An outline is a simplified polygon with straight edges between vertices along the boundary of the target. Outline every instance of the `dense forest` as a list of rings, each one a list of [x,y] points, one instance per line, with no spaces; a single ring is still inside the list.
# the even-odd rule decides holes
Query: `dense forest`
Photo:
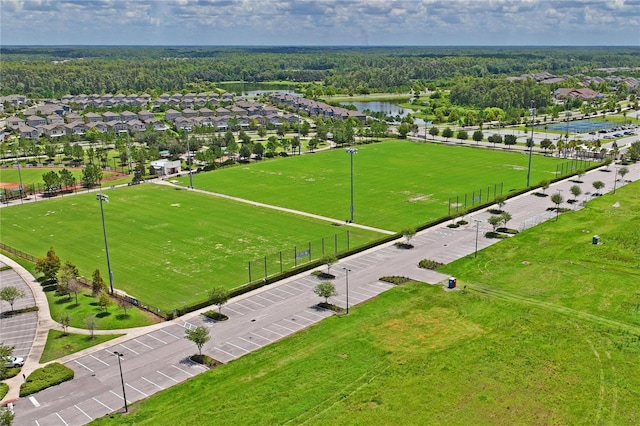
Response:
[[[60,97],[65,94],[96,93],[146,93],[157,95],[164,92],[211,90],[218,83],[228,81],[263,82],[280,80],[301,83],[315,82],[313,96],[338,93],[407,92],[414,88],[436,84],[440,87],[452,86],[453,80],[464,77],[501,77],[546,71],[558,75],[587,73],[598,76],[598,68],[637,67],[640,62],[640,49],[632,47],[473,47],[352,47],[82,47],[0,47],[1,63],[0,95],[19,93],[34,98]],[[479,106],[491,105],[491,96],[503,96],[488,92],[485,98],[471,102]],[[527,99],[536,94],[536,89],[527,90]]]

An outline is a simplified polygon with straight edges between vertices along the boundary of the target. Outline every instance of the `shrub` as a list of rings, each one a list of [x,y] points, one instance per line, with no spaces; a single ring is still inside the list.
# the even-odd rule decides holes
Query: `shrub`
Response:
[[[452,223],[450,224],[448,224],[447,227],[450,228],[457,228],[461,225]]]
[[[485,234],[486,239],[487,238],[489,238],[504,239],[509,238],[509,236],[496,232],[490,231]]]
[[[408,282],[412,282],[415,281],[410,278],[402,276],[383,276],[378,280],[391,283],[397,285],[403,284]]]
[[[519,233],[520,232],[516,229],[501,227],[497,229],[497,232],[503,233],[510,234],[514,235]]]
[[[424,259],[420,261],[418,265],[420,268],[434,270],[444,265],[445,264],[432,260],[428,259]]]
[[[9,389],[9,386],[5,383],[0,383],[0,400],[4,398],[4,397],[7,393]]]
[[[224,321],[228,320],[228,316],[225,315],[213,310],[209,310],[201,314],[204,316],[215,321]]]
[[[35,370],[27,377],[26,382],[21,385],[20,390],[20,397],[24,397],[72,379],[74,378],[74,371],[67,367],[59,363],[52,363],[42,368]]]
[[[193,361],[200,364],[205,365],[211,368],[213,368],[217,366],[222,364],[221,362],[216,360],[205,354],[200,354],[202,355],[193,355],[189,358]]]
[[[461,220],[456,223],[456,224],[461,226],[462,225],[466,225],[469,223],[465,220]]]

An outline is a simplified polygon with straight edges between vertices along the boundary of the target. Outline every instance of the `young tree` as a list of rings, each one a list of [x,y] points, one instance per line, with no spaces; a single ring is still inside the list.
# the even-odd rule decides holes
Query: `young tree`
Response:
[[[335,287],[333,283],[328,281],[323,281],[316,286],[313,291],[317,295],[325,298],[325,304],[328,304],[328,298],[330,297],[337,296],[338,294]]]
[[[7,368],[6,365],[15,347],[13,346],[8,346],[1,343],[0,344],[0,377],[5,377],[5,373]]]
[[[46,192],[51,192],[58,189],[61,185],[61,180],[59,174],[52,170],[42,175],[44,186]]]
[[[429,134],[433,137],[431,138],[435,140],[435,137],[438,136],[439,132],[439,131],[438,127],[434,126],[432,126],[429,130]]]
[[[503,143],[509,147],[512,145],[515,145],[517,142],[517,138],[515,135],[511,135],[509,134],[504,136]]]
[[[577,185],[574,185],[570,187],[570,191],[574,197],[574,201],[577,200],[577,197],[580,196],[582,192],[581,188]]]
[[[71,320],[70,316],[67,314],[62,314],[59,319],[59,323],[63,329],[63,334],[67,336],[67,330],[70,324]]]
[[[442,137],[445,137],[445,140],[448,141],[448,138],[452,137],[454,134],[453,130],[451,128],[447,127],[442,131]]]
[[[127,311],[127,309],[131,307],[131,304],[124,298],[119,298],[117,303],[119,308],[123,309],[124,313],[124,316],[126,317],[128,316]]]
[[[577,175],[579,180],[581,180],[581,179],[585,174],[585,170],[583,169],[579,169],[576,171],[576,175]]]
[[[95,337],[95,331],[97,328],[97,324],[95,316],[92,315],[92,316],[85,318],[84,322],[87,329],[90,330],[90,338],[92,341]]]
[[[331,255],[326,255],[320,259],[321,263],[326,265],[327,267],[327,275],[330,275],[330,270],[332,266],[338,262],[338,259],[336,255],[335,255],[329,254]]]
[[[229,299],[229,291],[223,287],[214,287],[209,293],[209,299],[213,304],[218,306],[220,312],[221,312],[221,308]]]
[[[596,190],[596,194],[600,195],[599,194],[600,190],[605,187],[605,186],[604,182],[598,180],[593,182],[592,185]]]
[[[93,274],[92,277],[92,293],[93,297],[97,297],[100,293],[108,291],[107,290],[107,286],[100,274],[100,273],[99,269],[96,269]]]
[[[503,224],[506,229],[507,224],[512,218],[511,214],[505,211],[501,213],[500,217]]]
[[[22,298],[26,296],[24,292],[16,287],[12,286],[1,288],[0,293],[0,299],[9,303],[11,307],[12,313],[14,309],[13,307],[16,300]]]
[[[77,268],[74,264],[67,260],[62,266],[59,271],[58,275],[58,279],[57,290],[59,294],[64,295],[69,295],[70,299],[70,283],[75,280],[79,276],[79,272]]]
[[[501,194],[496,196],[494,201],[498,206],[501,211],[504,206],[505,206],[507,197]]]
[[[202,348],[206,342],[210,340],[209,330],[202,326],[198,326],[197,328],[191,329],[185,331],[186,336],[185,337],[189,340],[196,344],[200,355],[202,355]]]
[[[250,160],[251,154],[251,150],[248,144],[242,144],[239,151],[239,155],[241,159]]]
[[[74,278],[69,281],[67,289],[68,289],[69,294],[73,294],[75,297],[75,301],[76,307],[78,304],[78,295],[82,290],[82,286],[80,282],[76,279]]]
[[[318,145],[318,139],[314,137],[315,138],[311,138],[308,142],[308,147],[309,151],[313,152]]]
[[[468,139],[468,132],[464,130],[459,130],[456,135],[457,139],[464,141]]]
[[[479,142],[483,140],[484,136],[482,131],[481,130],[477,130],[473,132],[472,138],[475,142],[476,141],[477,144],[479,144]]]
[[[37,259],[35,267],[36,271],[43,274],[45,281],[52,281],[56,279],[56,276],[61,265],[59,257],[55,253],[55,252],[51,246],[45,257]]]
[[[545,152],[553,146],[553,142],[550,139],[546,138],[542,140],[540,144],[541,147]]]
[[[546,190],[548,189],[550,185],[550,181],[548,180],[542,180],[539,184],[540,186],[543,190],[543,194],[546,194]]]
[[[106,312],[107,312],[108,308],[108,307],[111,303],[111,299],[107,292],[101,292],[101,293],[98,300],[98,306]]]
[[[499,215],[493,215],[488,219],[488,223],[493,226],[493,231],[495,232],[497,228],[502,221],[503,220],[501,216]]]
[[[618,173],[621,177],[624,183],[624,177],[629,173],[629,169],[625,166],[626,167],[621,167],[618,171]]]
[[[401,233],[406,240],[406,244],[409,244],[410,240],[414,237],[416,233],[416,229],[412,227],[408,227],[408,228],[403,229]]]
[[[559,210],[559,206],[564,200],[564,199],[560,193],[556,193],[551,196],[551,200],[556,206],[556,210]]]
[[[490,137],[489,142],[493,143],[494,149],[496,144],[501,144],[503,143],[503,139],[501,135],[499,134],[495,134],[491,136]]]

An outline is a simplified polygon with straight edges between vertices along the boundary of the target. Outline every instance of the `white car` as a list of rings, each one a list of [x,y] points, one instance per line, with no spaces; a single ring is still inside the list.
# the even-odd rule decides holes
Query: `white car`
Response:
[[[24,364],[24,359],[20,357],[11,356],[7,358],[7,361],[5,365],[6,368],[11,368],[22,367]]]

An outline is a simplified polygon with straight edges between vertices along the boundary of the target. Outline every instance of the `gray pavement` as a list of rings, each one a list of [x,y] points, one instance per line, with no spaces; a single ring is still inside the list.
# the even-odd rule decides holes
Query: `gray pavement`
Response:
[[[333,314],[316,306],[320,299],[311,291],[319,279],[306,272],[233,299],[221,309],[230,319],[224,322],[212,322],[199,314],[207,308],[168,322],[145,328],[129,330],[125,336],[59,360],[76,372],[76,379],[15,402],[16,424],[51,425],[80,425],[122,407],[122,388],[114,350],[125,354],[122,362],[127,400],[133,402],[194,376],[206,369],[190,362],[187,357],[196,352],[195,345],[184,338],[184,330],[200,325],[210,328],[212,339],[202,351],[223,362],[228,362],[310,326]],[[342,260],[332,268],[339,295],[329,301],[346,308],[346,277],[344,268],[349,269],[349,305],[358,304],[374,297],[393,286],[378,280],[383,275],[403,275],[435,284],[444,282],[448,277],[437,272],[422,270],[416,266],[420,259],[428,258],[445,263],[473,254],[477,243],[478,250],[500,241],[485,238],[483,233],[491,229],[486,220],[490,214],[485,211],[466,217],[470,224],[452,230],[444,224],[421,232],[412,239],[413,249],[401,250],[390,242]],[[508,227],[524,229],[546,220],[556,218],[546,210],[553,206],[548,197],[541,197],[528,193],[509,200],[504,208],[514,216]],[[605,181],[604,193],[613,190],[615,173],[596,170],[584,176],[580,185],[587,201],[591,196],[593,180]],[[559,190],[567,200],[569,188],[574,182],[566,180],[553,185],[546,191],[549,195]],[[640,179],[640,164],[629,166],[630,173],[624,178],[628,181]],[[570,207],[580,208],[578,203]],[[619,181],[617,187],[626,183]]]

